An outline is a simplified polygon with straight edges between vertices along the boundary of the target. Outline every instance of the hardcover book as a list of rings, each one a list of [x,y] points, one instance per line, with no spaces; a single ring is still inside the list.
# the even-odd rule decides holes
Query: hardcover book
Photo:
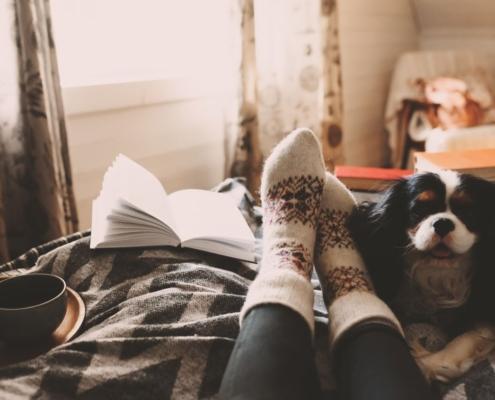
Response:
[[[392,183],[397,180],[412,174],[414,171],[407,169],[394,169],[356,166],[342,165],[337,165],[334,172],[335,176],[345,184],[350,190],[365,191],[380,191],[388,187]]]
[[[434,152],[419,152],[415,153],[415,172],[421,172],[427,171],[432,172],[446,169],[477,176],[491,181],[495,181],[495,148],[485,148],[487,149],[465,150],[458,150],[454,151],[433,153]]]
[[[92,203],[92,227],[90,248],[146,247],[151,246],[171,246],[195,249],[243,260],[254,262],[255,239],[253,234],[233,199],[227,194],[195,189],[183,190],[168,194],[155,176],[143,167],[120,153],[105,174],[100,194]]]

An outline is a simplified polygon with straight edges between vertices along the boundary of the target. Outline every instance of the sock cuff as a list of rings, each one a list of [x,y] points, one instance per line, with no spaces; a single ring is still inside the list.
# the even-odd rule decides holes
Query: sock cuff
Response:
[[[314,315],[313,311],[314,297],[313,287],[309,281],[294,271],[283,268],[270,268],[270,271],[261,271],[250,287],[244,304],[241,310],[240,319],[241,324],[248,311],[257,306],[263,304],[281,304],[291,309],[301,315],[307,323],[312,335],[314,334]]]
[[[330,348],[333,350],[338,344],[343,335],[355,327],[371,323],[376,324],[382,324],[391,327],[396,330],[404,337],[404,333],[400,323],[389,307],[379,298],[374,294],[370,292],[360,291],[352,291],[345,295],[336,299],[329,307],[329,332]]]

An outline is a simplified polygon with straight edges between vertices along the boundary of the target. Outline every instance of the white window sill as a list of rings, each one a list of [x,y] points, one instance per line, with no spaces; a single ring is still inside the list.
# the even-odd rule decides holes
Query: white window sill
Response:
[[[214,79],[183,77],[154,80],[133,81],[79,86],[62,87],[65,111],[66,115],[72,116],[127,108],[148,106],[156,104],[176,102],[214,96],[221,94],[221,88],[215,87],[213,83]]]

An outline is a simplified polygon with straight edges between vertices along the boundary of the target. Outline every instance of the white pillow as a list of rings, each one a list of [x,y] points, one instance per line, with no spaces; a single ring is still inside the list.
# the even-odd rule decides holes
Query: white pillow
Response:
[[[484,148],[495,148],[495,124],[490,124],[473,127],[462,128],[454,130],[444,131],[435,129],[430,132],[425,142],[425,151],[432,152],[439,152],[457,150],[475,149]]]

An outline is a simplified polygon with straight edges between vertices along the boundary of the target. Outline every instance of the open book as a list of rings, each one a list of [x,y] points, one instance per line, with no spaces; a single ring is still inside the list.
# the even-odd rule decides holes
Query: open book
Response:
[[[255,239],[247,223],[231,197],[226,194],[194,189],[178,191],[168,195],[157,178],[138,164],[120,153],[105,174],[100,195],[93,201],[92,218],[91,248],[145,247],[150,246],[180,246],[204,251],[248,261],[254,262]]]

